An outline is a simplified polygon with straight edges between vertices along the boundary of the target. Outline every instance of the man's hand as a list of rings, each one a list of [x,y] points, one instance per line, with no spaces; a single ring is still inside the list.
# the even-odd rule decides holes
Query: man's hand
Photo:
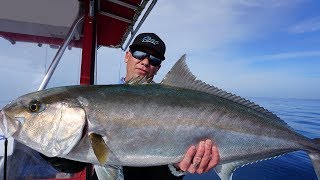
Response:
[[[208,140],[200,142],[197,149],[195,146],[191,146],[187,151],[183,159],[180,163],[175,164],[176,167],[183,171],[187,171],[190,173],[196,173],[200,174],[204,172],[207,172],[213,168],[218,164],[219,160],[219,154],[217,146],[214,144],[212,142],[209,138]]]

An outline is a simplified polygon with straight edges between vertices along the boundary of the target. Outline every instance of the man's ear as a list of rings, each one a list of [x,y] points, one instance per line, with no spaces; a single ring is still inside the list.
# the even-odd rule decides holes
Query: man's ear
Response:
[[[128,51],[126,51],[125,58],[125,63],[127,63],[131,55],[132,54]]]

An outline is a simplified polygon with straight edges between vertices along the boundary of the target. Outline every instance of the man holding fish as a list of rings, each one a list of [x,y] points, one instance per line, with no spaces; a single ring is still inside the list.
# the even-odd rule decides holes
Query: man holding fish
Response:
[[[117,172],[118,179],[123,177],[126,179],[182,179],[183,175],[187,173],[196,173],[200,174],[204,172],[207,172],[217,165],[219,161],[219,153],[216,145],[214,145],[210,139],[204,139],[199,142],[198,146],[191,146],[187,151],[182,161],[173,165],[165,166],[141,167],[130,167],[126,166]],[[131,46],[129,51],[127,51],[125,55],[126,71],[126,76],[120,79],[120,83],[123,84],[133,79],[140,77],[146,77],[150,83],[161,66],[161,62],[166,58],[164,56],[166,47],[164,42],[154,33],[142,33],[137,36]],[[49,158],[43,155],[43,158],[50,162],[55,167],[61,171],[76,172],[85,167],[85,164],[82,165],[75,161],[58,158]],[[112,174],[110,167],[107,173]],[[96,171],[100,171],[101,168],[96,167]],[[98,176],[104,172],[99,172]],[[81,168],[75,168],[74,166],[79,167]]]
[[[124,84],[129,81],[136,78],[141,77],[146,77],[150,83],[151,82],[161,66],[161,62],[165,59],[165,52],[166,48],[165,44],[156,34],[152,33],[141,33],[135,38],[133,42],[130,46],[130,50],[126,52],[125,56],[126,70],[126,76],[120,79],[120,83]],[[202,174],[200,173],[207,172],[217,165],[219,160],[219,155],[217,146],[213,144],[210,139],[204,140],[199,143],[197,147],[196,146],[192,146],[187,150],[183,160],[181,162],[174,165],[169,165],[170,169],[174,175],[178,176],[185,174],[185,172]],[[170,177],[170,174],[165,171],[169,171],[168,167],[164,166],[159,167],[147,167],[143,168],[135,167],[124,167],[123,169],[125,178],[131,177],[134,178],[142,178],[143,176],[151,178],[153,177],[155,178],[159,177],[164,178],[163,175],[166,174]]]
[[[311,139],[298,133],[275,114],[252,102],[241,97],[227,92],[198,80],[190,71],[186,63],[186,54],[180,58],[159,84],[151,83],[153,77],[159,69],[164,56],[165,47],[163,42],[152,34],[144,34],[137,37],[126,56],[128,78],[124,78],[126,85],[83,85],[52,88],[23,95],[4,107],[0,113],[0,127],[6,137],[12,137],[19,142],[49,157],[61,157],[67,159],[94,164],[99,178],[106,167],[122,166],[125,178],[156,179],[175,179],[173,175],[165,175],[170,170],[174,176],[184,174],[179,170],[200,173],[208,170],[217,165],[215,169],[219,177],[223,180],[229,180],[236,169],[249,164],[272,158],[295,151],[302,150],[308,154],[313,165],[316,175],[320,180],[320,148],[319,139]],[[143,43],[148,43],[155,47],[163,47],[152,49],[139,49]],[[209,141],[213,139],[219,150],[219,155],[216,147]],[[116,170],[111,172],[116,179]],[[156,177],[147,175],[149,171],[151,175],[156,174]],[[200,143],[197,150],[194,145]],[[150,166],[152,169],[143,169]]]

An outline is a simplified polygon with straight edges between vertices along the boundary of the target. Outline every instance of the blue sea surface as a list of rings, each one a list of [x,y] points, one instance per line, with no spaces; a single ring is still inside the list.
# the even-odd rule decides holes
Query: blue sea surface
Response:
[[[281,180],[285,179],[296,180],[312,180],[317,178],[310,160],[307,154],[301,150],[296,152],[290,153],[279,157],[251,164],[240,168],[235,171],[233,175],[233,180]],[[266,98],[247,98],[274,113],[283,120],[297,132],[309,138],[320,138],[320,100],[292,99]],[[214,170],[201,175],[189,175],[185,176],[185,180],[219,179]]]

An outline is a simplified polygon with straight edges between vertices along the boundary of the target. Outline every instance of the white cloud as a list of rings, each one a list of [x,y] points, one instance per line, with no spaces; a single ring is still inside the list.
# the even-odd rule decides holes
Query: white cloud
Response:
[[[39,48],[36,44],[30,43],[23,43],[19,42],[14,45],[10,45],[8,46],[6,41],[0,38],[0,45],[1,49],[0,58],[2,61],[0,68],[0,84],[2,85],[0,89],[0,94],[3,94],[0,98],[1,101],[6,101],[11,100],[21,95],[38,89],[53,58],[57,50],[44,46]],[[79,81],[79,71],[80,65],[79,61],[81,56],[79,56],[79,49],[73,47],[72,51],[66,50],[65,54],[62,57],[59,64],[50,81],[48,87],[66,85],[77,84]]]
[[[288,60],[297,59],[301,59],[304,61],[311,57],[320,57],[320,51],[316,51],[302,51],[286,52],[270,54],[261,55],[253,57],[247,57],[244,59],[237,59],[237,61],[248,62],[246,63],[250,62],[269,61]]]
[[[5,101],[7,102],[12,100],[23,94],[33,91],[37,90],[40,81],[43,76],[43,73],[34,69],[33,68],[33,72],[31,67],[25,66],[21,66],[20,65],[20,69],[16,68],[12,69],[13,68],[6,68],[6,65],[2,65],[2,68],[0,69],[1,73],[1,78],[0,82],[1,86],[0,91],[1,96],[0,99],[1,101]],[[19,66],[17,63],[16,66]]]
[[[313,32],[318,31],[320,31],[320,17],[312,17],[314,18],[307,19],[300,22],[288,28],[288,31],[292,33],[297,33],[297,34]]]
[[[293,8],[304,2],[299,0],[293,1],[281,1],[281,4],[277,1],[255,1],[253,0],[239,1],[234,0],[230,1],[218,0],[214,1],[210,0],[206,0],[199,2],[195,2],[191,0],[185,0],[169,1],[163,0],[158,2],[141,28],[139,32],[155,32],[163,38],[167,45],[167,53],[168,57],[172,55],[179,54],[221,49],[239,43],[248,41],[266,36],[273,32],[284,28],[291,13]]]
[[[98,50],[97,58],[98,64],[97,70],[98,72],[98,78],[97,83],[100,84],[117,84],[119,81],[120,77],[124,76],[126,74],[125,73],[124,52],[118,49],[102,48]]]
[[[304,3],[307,1],[305,0],[281,0],[283,1],[275,0],[271,0],[267,1],[261,0],[234,0],[234,3],[242,4],[243,5],[249,7],[283,7],[291,6],[297,4]]]
[[[187,63],[191,71],[198,79],[232,93],[245,97],[277,97],[288,98],[286,97],[295,98],[319,98],[320,86],[320,73],[317,67],[310,65],[310,69],[303,69],[299,66],[294,68],[287,66],[279,68],[253,68],[250,64],[259,61],[259,57],[238,57],[241,59],[231,59],[219,54],[212,53],[209,55],[205,55],[202,57],[192,55],[187,57]],[[167,69],[162,69],[160,75],[156,78],[158,83],[169,69]],[[308,53],[301,53],[300,58],[304,59],[304,55],[308,56]],[[274,67],[277,67],[277,60],[271,62]],[[272,55],[268,55],[271,61]]]

